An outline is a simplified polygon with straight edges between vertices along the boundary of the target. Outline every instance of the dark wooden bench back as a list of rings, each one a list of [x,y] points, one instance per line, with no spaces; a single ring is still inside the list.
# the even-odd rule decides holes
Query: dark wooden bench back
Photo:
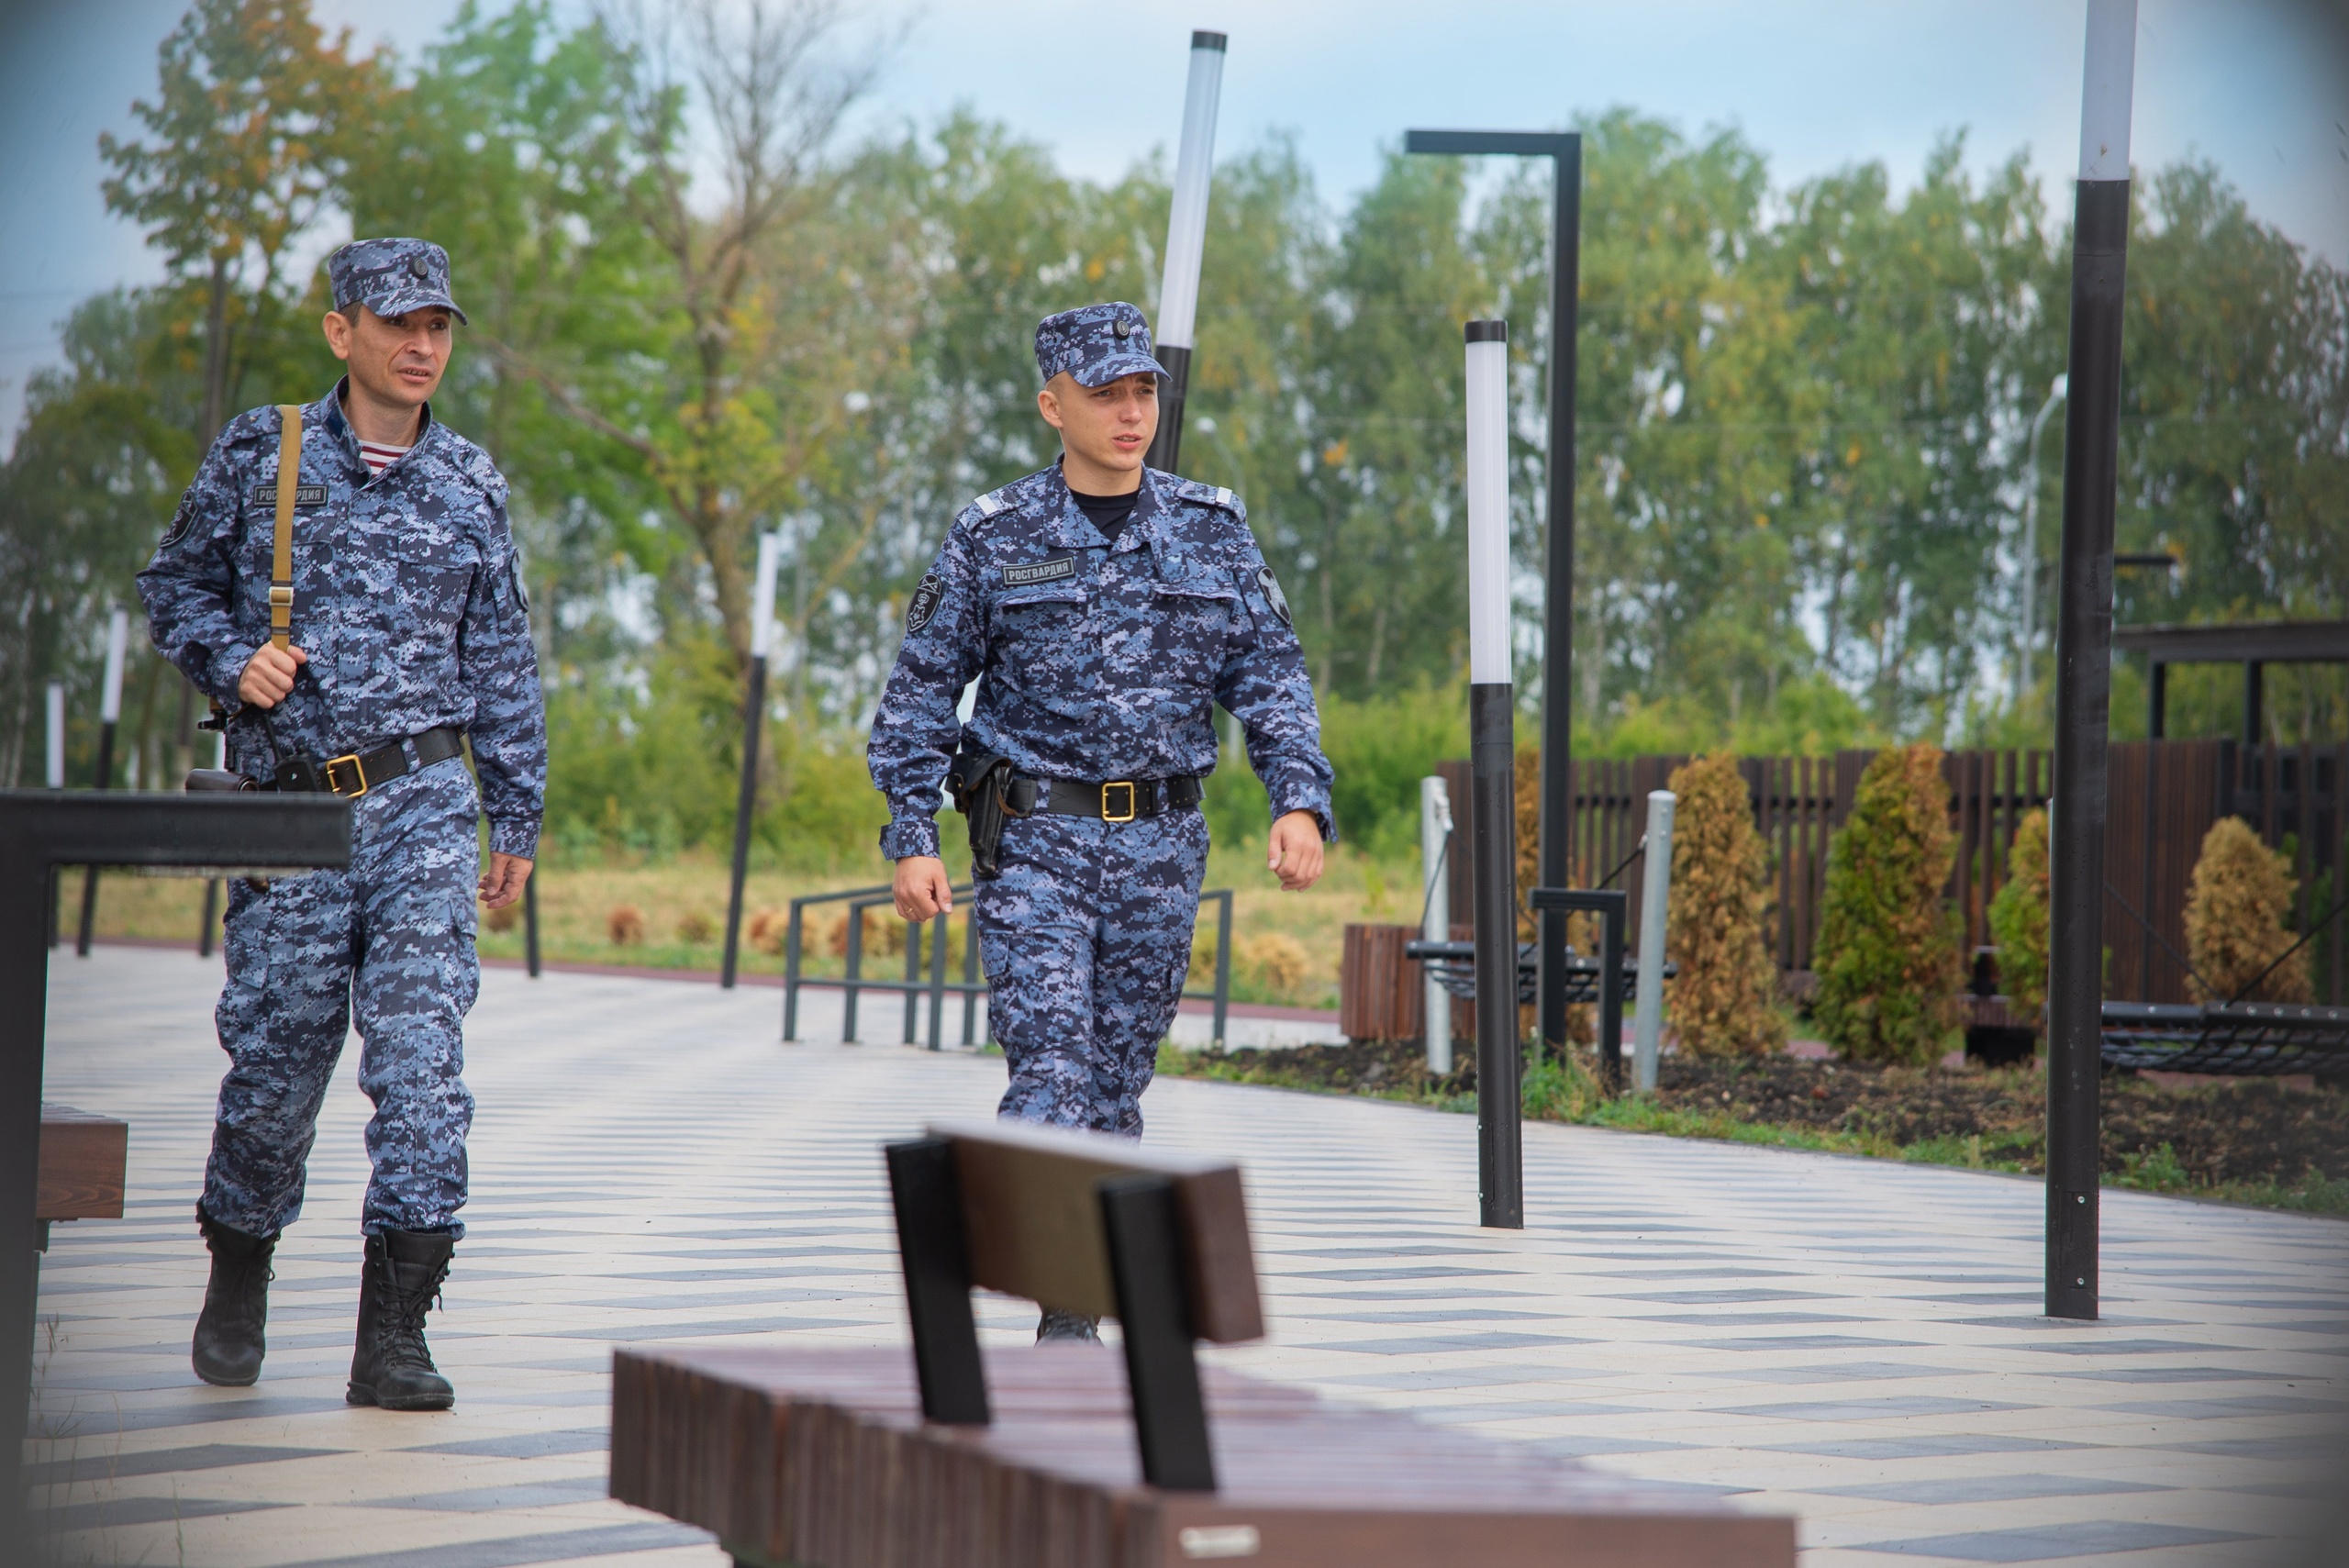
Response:
[[[1193,1341],[1233,1342],[1262,1337],[1264,1323],[1240,1173],[1230,1162],[1146,1151],[1130,1140],[1015,1123],[959,1122],[932,1125],[925,1138],[886,1149],[925,1417],[947,1424],[986,1424],[990,1415],[969,1292],[979,1285],[1085,1316],[1115,1318],[1120,1323],[1144,1474],[1153,1485],[1179,1490],[1213,1490],[1214,1478]]]

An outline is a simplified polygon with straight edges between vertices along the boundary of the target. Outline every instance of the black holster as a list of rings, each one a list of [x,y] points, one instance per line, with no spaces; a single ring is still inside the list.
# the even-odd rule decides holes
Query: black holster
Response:
[[[199,768],[189,771],[184,781],[184,790],[193,793],[237,793],[256,791],[260,786],[258,781],[246,774],[228,769]]]
[[[974,880],[993,880],[998,873],[999,848],[1007,813],[1006,795],[1011,774],[1010,759],[963,751],[951,761],[946,782],[954,808],[967,818]]]

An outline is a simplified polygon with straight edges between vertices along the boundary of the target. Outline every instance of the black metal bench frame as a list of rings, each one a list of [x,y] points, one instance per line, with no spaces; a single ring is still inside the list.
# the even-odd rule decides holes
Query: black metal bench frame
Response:
[[[2170,1071],[2242,1076],[2275,1076],[2303,1073],[2349,1074],[2349,1007],[2267,1003],[2156,1004],[2106,1001],[2102,1006],[2101,1061],[2107,1069]]]

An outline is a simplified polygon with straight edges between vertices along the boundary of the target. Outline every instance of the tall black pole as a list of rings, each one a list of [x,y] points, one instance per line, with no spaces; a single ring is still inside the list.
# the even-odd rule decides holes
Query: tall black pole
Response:
[[[1227,34],[1205,30],[1193,32],[1185,107],[1154,339],[1156,356],[1168,373],[1160,389],[1160,419],[1146,461],[1147,466],[1173,473],[1179,462],[1188,378],[1195,340],[1197,310],[1222,69],[1228,44]]]
[[[2045,1274],[2044,1305],[2049,1317],[2094,1320],[2099,1313],[2099,1073],[2114,523],[2117,496],[2123,296],[2130,196],[2128,155],[2136,0],[2088,0],[2085,60],[2080,171],[2076,188],[2056,659],[2056,718],[2051,881]]]
[[[732,852],[729,904],[726,920],[721,980],[722,987],[732,988],[737,977],[740,933],[752,821],[756,804],[760,732],[766,679],[766,660],[763,655],[752,658],[748,673],[743,726],[743,753]]]
[[[757,798],[757,780],[769,651],[774,632],[774,596],[779,564],[780,534],[763,531],[758,538],[752,603],[751,655],[746,673],[742,759],[730,868],[729,900],[723,940],[721,988],[733,988],[738,974],[739,943],[750,841]]]
[[[1522,1228],[1521,1062],[1519,1046],[1513,666],[1508,472],[1508,351],[1506,321],[1478,320],[1466,323],[1466,445],[1465,460],[1470,603],[1470,703],[1474,932],[1475,971],[1480,1225]]]
[[[1579,212],[1582,175],[1579,134],[1569,136],[1555,159],[1547,493],[1547,543],[1538,867],[1542,886],[1570,886],[1572,662],[1574,632],[1575,420],[1577,377]],[[1545,958],[1538,980],[1538,1033],[1548,1053],[1561,1059],[1567,1051],[1564,977]],[[1564,922],[1564,911],[1542,911],[1541,920]],[[1563,944],[1544,944],[1537,951],[1563,952]]]
[[[93,788],[102,791],[111,788],[128,644],[128,612],[118,606],[111,610],[101,698],[101,728]],[[85,868],[76,947],[77,957],[87,958],[92,949],[98,887],[98,868],[94,865]]]
[[[524,908],[526,972],[529,978],[536,979],[541,976],[541,954],[537,878],[533,875],[526,879],[524,885]]]
[[[1582,181],[1582,144],[1579,133],[1416,130],[1406,133],[1405,151],[1411,154],[1544,156],[1553,160],[1553,216],[1548,412],[1549,449],[1545,477],[1547,529],[1538,867],[1540,885],[1564,889],[1571,884],[1572,784],[1570,754],[1574,614],[1575,435],[1578,323],[1579,213]],[[1548,1051],[1563,1056],[1567,1048],[1564,973],[1553,972],[1551,954],[1564,952],[1564,942],[1545,940],[1569,917],[1565,910],[1542,908],[1535,1032]]]

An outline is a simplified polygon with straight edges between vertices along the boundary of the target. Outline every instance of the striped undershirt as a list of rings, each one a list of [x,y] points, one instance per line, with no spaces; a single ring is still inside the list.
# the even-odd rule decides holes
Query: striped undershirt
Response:
[[[407,451],[411,447],[386,445],[362,440],[359,444],[363,460],[371,471],[371,475],[378,475]]]

